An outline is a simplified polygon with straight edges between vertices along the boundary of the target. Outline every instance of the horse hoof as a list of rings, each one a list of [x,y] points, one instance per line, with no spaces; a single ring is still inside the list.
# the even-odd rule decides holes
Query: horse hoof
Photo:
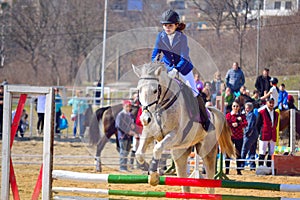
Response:
[[[139,168],[144,171],[149,171],[149,164],[146,162],[145,161],[142,165],[141,163]]]
[[[96,172],[102,172],[102,165],[100,161],[98,160],[96,160]]]
[[[157,186],[159,183],[159,174],[156,172],[152,172],[149,177],[149,184],[152,186]]]

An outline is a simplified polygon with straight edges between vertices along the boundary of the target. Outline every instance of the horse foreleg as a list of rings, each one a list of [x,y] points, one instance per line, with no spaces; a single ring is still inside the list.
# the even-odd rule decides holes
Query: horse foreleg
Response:
[[[188,156],[189,156],[191,152],[191,148],[187,148],[189,149],[176,149],[172,150],[171,155],[172,153],[172,157],[175,163],[177,175],[179,177],[186,177],[188,176],[187,171],[187,164]],[[185,192],[190,192],[190,187],[188,186],[182,186],[182,191]]]
[[[158,169],[159,164],[159,160],[161,159],[163,151],[167,149],[168,148],[172,148],[176,143],[177,145],[177,139],[175,135],[175,132],[171,132],[165,136],[161,141],[156,143],[153,149],[153,156],[150,167],[150,172],[156,172]]]
[[[143,171],[148,171],[149,167],[149,165],[145,160],[145,155],[146,150],[150,143],[154,141],[153,137],[149,137],[145,136],[147,134],[142,134],[142,136],[140,138],[140,143],[137,150],[135,154],[136,159],[139,163],[140,165],[140,169],[145,170]]]

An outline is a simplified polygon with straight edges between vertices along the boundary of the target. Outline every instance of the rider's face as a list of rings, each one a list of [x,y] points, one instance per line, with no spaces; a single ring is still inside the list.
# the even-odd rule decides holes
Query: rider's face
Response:
[[[178,26],[177,24],[163,24],[163,28],[165,32],[169,35],[169,34],[173,34]]]

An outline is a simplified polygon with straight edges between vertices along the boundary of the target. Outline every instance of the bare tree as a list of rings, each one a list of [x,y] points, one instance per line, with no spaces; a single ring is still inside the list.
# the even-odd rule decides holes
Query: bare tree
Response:
[[[80,62],[87,57],[90,47],[94,40],[99,40],[100,36],[102,32],[101,26],[103,23],[102,19],[103,19],[102,9],[103,2],[98,0],[87,1],[75,0],[70,1],[66,1],[65,6],[65,12],[63,15],[63,22],[65,30],[67,37],[64,41],[65,47],[68,53],[71,58],[71,63],[69,71],[68,82],[72,82],[75,77],[79,67]],[[91,77],[88,77],[88,82],[91,80]],[[90,74],[88,71],[87,74],[89,76]]]
[[[234,29],[238,36],[239,44],[239,55],[240,60],[239,62],[241,67],[243,64],[243,54],[244,37],[249,26],[249,24],[254,20],[249,16],[251,16],[250,3],[254,1],[248,0],[225,0],[228,8],[228,11],[231,17],[231,20],[230,20],[233,25]]]
[[[228,20],[229,14],[227,11],[227,5],[226,1],[222,0],[201,0],[203,1],[197,0],[193,0],[194,3],[197,9],[207,17],[211,25],[216,29],[216,33],[219,39],[220,37],[220,35],[221,27],[226,20]]]
[[[51,13],[49,8],[53,5],[50,0],[44,0],[42,1],[34,1],[30,3],[27,1],[25,5],[22,1],[16,1],[13,5],[11,12],[10,26],[12,42],[16,44],[24,50],[29,54],[29,62],[32,67],[34,74],[35,81],[38,77],[38,68],[39,64],[40,48],[49,24],[54,22],[49,20],[49,15],[53,14],[55,13]]]

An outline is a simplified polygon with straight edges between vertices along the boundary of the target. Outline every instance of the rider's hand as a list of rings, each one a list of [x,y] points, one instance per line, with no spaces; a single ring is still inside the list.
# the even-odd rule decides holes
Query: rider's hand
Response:
[[[175,78],[178,72],[179,71],[175,68],[172,69],[172,70],[168,72],[168,76],[173,79]]]

